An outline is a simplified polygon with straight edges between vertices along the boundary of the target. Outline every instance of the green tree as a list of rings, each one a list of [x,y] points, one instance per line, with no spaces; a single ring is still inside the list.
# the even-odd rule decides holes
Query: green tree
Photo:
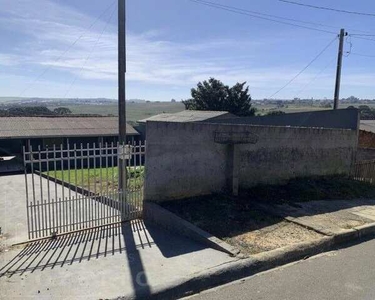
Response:
[[[278,110],[274,111],[271,111],[266,114],[267,116],[271,116],[284,115],[285,113],[285,112]]]
[[[72,113],[70,109],[65,107],[59,107],[55,109],[52,111],[56,114],[61,115],[67,115]]]
[[[53,115],[54,113],[46,107],[42,106],[24,106],[26,107],[19,106],[16,106],[8,108],[8,112],[9,116],[36,116]]]
[[[253,116],[255,112],[255,109],[251,107],[251,97],[249,93],[249,86],[245,87],[246,82],[236,84],[232,87],[223,84],[221,81],[211,77],[208,81],[199,82],[196,88],[191,88],[191,94],[192,98],[182,102],[187,110],[220,111],[226,111],[239,116]]]

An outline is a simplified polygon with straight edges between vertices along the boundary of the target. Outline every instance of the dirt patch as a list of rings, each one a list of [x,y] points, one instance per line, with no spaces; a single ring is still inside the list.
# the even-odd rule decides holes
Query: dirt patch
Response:
[[[244,233],[234,237],[225,239],[225,241],[241,250],[242,253],[247,254],[254,254],[272,250],[283,247],[303,242],[309,242],[321,238],[322,235],[314,231],[305,228],[296,224],[285,221],[280,222],[280,223],[257,230]]]
[[[177,201],[162,203],[162,206],[197,226],[217,237],[238,248],[244,254],[253,254],[271,250],[290,245],[302,242],[307,242],[322,237],[322,235],[298,225],[287,221],[283,218],[272,215],[262,210],[258,210],[249,202],[246,203],[233,197],[221,195],[214,195],[214,196]]]

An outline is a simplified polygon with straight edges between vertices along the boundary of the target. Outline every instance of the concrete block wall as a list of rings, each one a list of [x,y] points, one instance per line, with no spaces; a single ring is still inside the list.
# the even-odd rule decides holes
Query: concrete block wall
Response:
[[[222,192],[228,189],[232,177],[231,167],[234,160],[229,158],[233,153],[229,145],[214,143],[214,137],[216,132],[251,134],[258,137],[256,144],[245,144],[235,145],[237,158],[239,162],[239,188],[247,188],[262,183],[277,183],[298,176],[341,174],[349,174],[351,166],[355,158],[358,137],[357,130],[341,129],[327,129],[288,127],[194,123],[147,122],[147,138],[145,200],[156,201],[163,201]]]

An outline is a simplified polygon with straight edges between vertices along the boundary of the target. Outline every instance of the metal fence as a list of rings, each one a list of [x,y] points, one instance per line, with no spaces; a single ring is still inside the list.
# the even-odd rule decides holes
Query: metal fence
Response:
[[[33,150],[31,146],[27,152],[24,148],[24,158],[26,193],[27,221],[28,225],[29,239],[37,239],[85,229],[107,225],[134,219],[141,217],[143,205],[144,169],[145,153],[145,144],[141,142],[129,144],[89,144],[70,147],[65,148],[61,145],[50,148]],[[126,190],[119,190],[119,165],[126,169]]]
[[[367,160],[369,161],[365,161],[357,162],[354,166],[352,173],[353,178],[356,180],[366,182],[373,184],[375,184],[375,160]]]

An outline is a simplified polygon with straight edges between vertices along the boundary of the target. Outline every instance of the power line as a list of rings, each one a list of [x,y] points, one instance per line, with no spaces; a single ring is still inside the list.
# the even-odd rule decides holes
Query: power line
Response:
[[[375,36],[375,34],[350,34],[353,36]]]
[[[192,2],[208,5],[206,6],[217,6],[216,8],[222,7],[222,8],[230,10],[235,10],[240,12],[244,12],[259,15],[269,17],[277,19],[289,21],[305,24],[336,29],[339,27],[335,26],[326,24],[300,20],[269,14],[264,13],[246,9],[236,7],[227,5],[225,5],[213,2],[204,0],[189,0]],[[355,35],[372,36],[371,32],[352,28],[349,30],[352,32],[360,32],[365,34],[353,34]],[[273,20],[271,21],[275,21],[277,20]],[[329,33],[333,33],[335,32],[331,32]]]
[[[324,47],[322,51],[309,62],[306,66],[289,81],[283,86],[274,93],[269,97],[267,98],[271,98],[273,97],[289,85],[298,77],[313,63],[332,45],[337,39],[337,37],[335,37],[328,45]]]
[[[110,16],[103,29],[99,35],[93,47],[91,48],[89,53],[80,69],[78,73],[75,77],[71,83],[69,87],[65,93],[63,98],[67,98],[66,97],[69,93],[76,82],[79,76],[82,72],[84,68],[91,56],[94,50],[95,49],[104,33],[113,17],[116,10],[116,7],[112,12]]]
[[[346,43],[348,43],[350,47],[349,50],[350,51],[346,51],[346,55],[343,56],[348,57],[351,55],[353,46],[352,39],[351,41],[352,36],[348,35],[346,38]]]
[[[364,37],[357,36],[353,36],[352,34],[349,35],[356,39],[366,40],[369,41],[375,41],[375,39]]]
[[[351,54],[356,56],[367,57],[371,58],[375,58],[375,55],[362,54],[358,53],[354,53],[352,52]]]
[[[92,28],[108,11],[116,2],[117,1],[113,1],[103,12],[100,16],[95,19],[94,21],[73,43],[69,45],[67,49],[59,56],[57,58],[54,62],[57,62],[67,54],[76,44],[88,31],[92,29]],[[26,87],[22,90],[18,97],[20,97],[45,75],[52,67],[54,65],[49,65]]]
[[[326,10],[338,12],[343,13],[359,15],[375,17],[375,14],[371,13],[358,12],[332,8],[320,6],[311,5],[288,0],[280,0],[278,1],[288,3],[290,4],[302,6],[317,9]]]
[[[297,97],[312,83],[329,67],[336,59],[336,57],[334,57],[334,58],[330,60],[328,64],[324,66],[324,68],[319,71],[314,77],[311,81],[310,81],[300,90],[299,91],[296,95],[295,97]]]
[[[284,20],[291,21],[299,23],[307,24],[324,27],[337,29],[337,27],[335,26],[319,23],[307,21],[305,21],[289,18],[279,16],[250,10],[246,9],[239,8],[231,6],[215,3],[216,2],[206,1],[202,0],[201,2],[205,2],[206,3],[223,7],[236,10],[260,15],[274,18]]]
[[[228,6],[206,1],[198,0],[188,0],[190,1],[199,4],[227,11],[238,14],[269,21],[277,23],[296,27],[315,31],[327,33],[332,34],[337,34],[336,32],[320,29],[302,25],[295,24],[293,23],[276,20],[261,16],[252,14],[245,10],[239,8]],[[282,17],[278,17],[276,18],[280,18]],[[299,22],[297,21],[295,20],[295,22]]]

